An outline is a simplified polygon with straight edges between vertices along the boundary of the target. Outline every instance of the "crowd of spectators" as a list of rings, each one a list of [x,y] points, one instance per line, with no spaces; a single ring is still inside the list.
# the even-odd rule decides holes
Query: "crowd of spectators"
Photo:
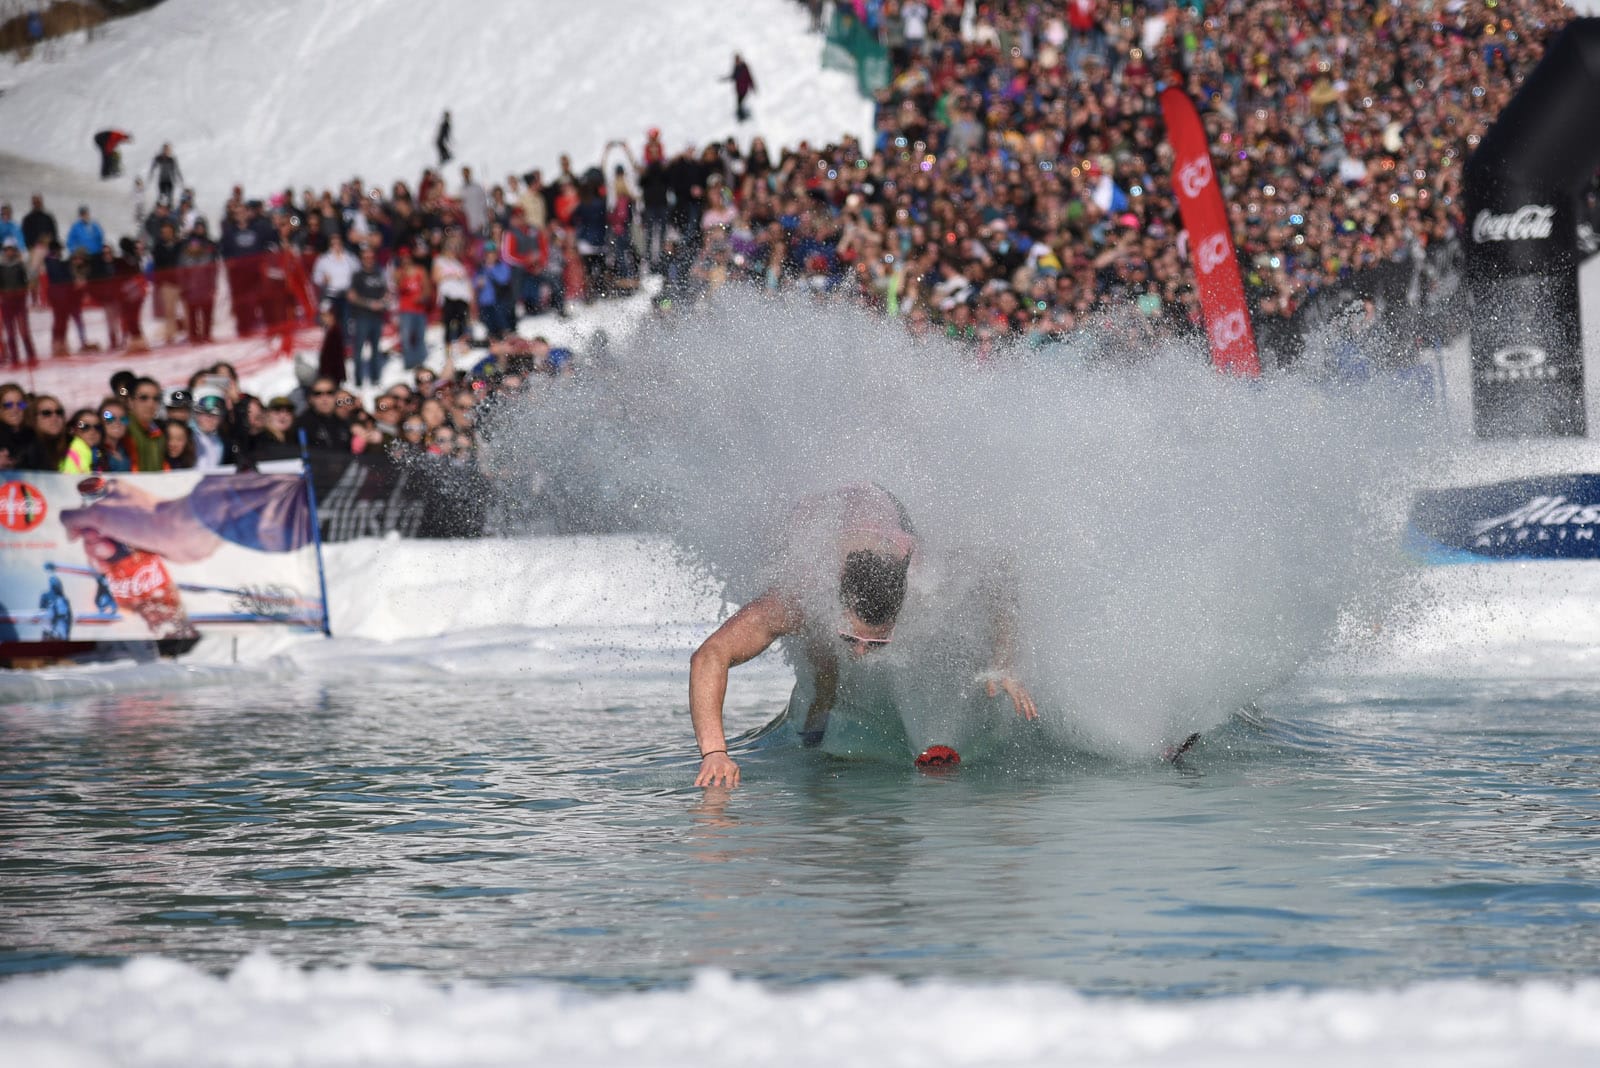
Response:
[[[228,363],[209,364],[193,374],[185,387],[165,391],[155,379],[122,369],[111,376],[105,396],[97,403],[69,406],[51,393],[31,393],[17,382],[0,383],[0,470],[54,471],[79,474],[256,468],[271,461],[296,460],[309,453],[381,454],[390,461],[437,470],[479,470],[483,447],[492,439],[492,413],[507,403],[547,384],[571,366],[569,353],[534,338],[529,352],[497,356],[490,365],[457,373],[447,364],[443,374],[424,366],[369,398],[302,364],[302,383],[289,394],[264,399],[242,391],[236,370]]]
[[[1461,164],[1570,14],[1557,0],[1142,0],[984,0],[844,0],[834,15],[864,23],[887,50],[892,78],[877,95],[874,141],[769,148],[760,136],[668,151],[659,130],[649,130],[637,154],[620,141],[580,172],[565,155],[553,174],[532,170],[486,186],[466,167],[452,188],[438,170],[382,190],[355,178],[336,191],[288,190],[260,200],[235,187],[213,227],[191,192],[167,182],[136,232],[112,243],[85,208],[64,238],[38,197],[20,226],[0,207],[0,305],[11,366],[35,359],[22,304],[33,287],[52,310],[54,355],[89,348],[83,310],[102,308],[111,345],[146,349],[140,314],[148,298],[164,343],[209,341],[222,285],[239,336],[322,325],[318,386],[285,403],[316,425],[315,445],[421,447],[459,455],[472,450],[454,405],[562,368],[517,328],[526,316],[566,315],[570,304],[630,293],[658,275],[657,308],[666,315],[736,284],[852,302],[990,352],[1007,339],[1046,344],[1093,322],[1114,322],[1129,342],[1194,333],[1201,316],[1171,182],[1157,89],[1182,84],[1199,105],[1213,147],[1258,333],[1270,354],[1299,302],[1352,272],[1450,240],[1462,228]],[[241,397],[236,384],[223,393],[226,455],[267,449],[284,404]],[[60,403],[36,397],[14,425],[6,386],[9,460],[81,456],[42,427]],[[437,317],[451,359],[486,348],[490,373],[425,383],[428,319]],[[218,430],[195,408],[165,444],[164,466],[186,463],[185,435],[199,463],[215,457]],[[136,392],[84,410],[104,422],[98,464],[118,463],[117,419],[154,419],[128,410]],[[391,356],[417,379],[364,411],[360,387],[378,382]]]
[[[849,144],[802,161],[794,173],[831,211],[816,223],[840,258],[854,296],[965,339],[1056,338],[1095,317],[1111,316],[1143,335],[1182,334],[1197,327],[1199,309],[1172,187],[1157,89],[1181,84],[1198,104],[1212,144],[1258,334],[1268,350],[1289,351],[1282,337],[1299,302],[1355,271],[1449,239],[1461,229],[1461,165],[1571,13],[1555,0],[1389,0],[1244,0],[1161,2],[990,0],[969,6],[949,0],[854,0],[840,6],[873,23],[890,52],[893,80],[877,97],[877,140],[864,160]]]

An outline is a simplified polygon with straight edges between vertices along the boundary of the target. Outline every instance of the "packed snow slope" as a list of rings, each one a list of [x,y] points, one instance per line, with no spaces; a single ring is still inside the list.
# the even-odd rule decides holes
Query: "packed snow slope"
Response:
[[[323,187],[358,174],[369,184],[414,179],[423,167],[437,164],[433,141],[442,111],[452,111],[454,155],[488,180],[542,166],[548,174],[565,152],[580,169],[599,160],[608,141],[622,138],[637,152],[647,127],[659,126],[669,152],[736,134],[742,143],[759,134],[773,147],[870,133],[871,109],[847,74],[820,69],[821,38],[807,32],[809,17],[795,0],[677,0],[666,4],[623,0],[450,0],[274,0],[170,0],[146,14],[110,23],[94,34],[29,62],[0,61],[0,152],[89,176],[99,172],[94,132],[116,126],[136,136],[123,158],[130,176],[169,140],[204,209],[213,210],[235,182],[258,194],[285,187]],[[750,122],[735,123],[730,73],[735,51],[743,54],[757,79]]]

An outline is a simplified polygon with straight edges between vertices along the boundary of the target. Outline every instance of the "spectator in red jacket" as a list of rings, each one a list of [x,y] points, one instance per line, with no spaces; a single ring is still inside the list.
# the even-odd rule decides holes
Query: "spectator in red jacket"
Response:
[[[406,369],[411,370],[421,366],[426,358],[425,330],[432,296],[431,284],[426,271],[416,262],[411,246],[402,244],[398,249],[394,270],[394,285],[403,362]]]

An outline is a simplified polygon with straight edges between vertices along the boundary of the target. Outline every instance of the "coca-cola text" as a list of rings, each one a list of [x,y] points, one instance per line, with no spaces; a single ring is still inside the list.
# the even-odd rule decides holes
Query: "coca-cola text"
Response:
[[[1474,241],[1478,243],[1509,241],[1536,240],[1548,238],[1552,232],[1555,209],[1547,205],[1526,205],[1506,214],[1496,214],[1486,210],[1480,211],[1474,219],[1472,232]]]

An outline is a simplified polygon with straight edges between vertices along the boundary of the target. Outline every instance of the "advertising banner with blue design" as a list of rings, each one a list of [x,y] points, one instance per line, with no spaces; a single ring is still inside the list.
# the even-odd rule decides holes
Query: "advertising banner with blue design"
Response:
[[[95,476],[9,471],[0,475],[0,642],[191,640],[204,632],[240,626],[278,626],[326,632],[328,616],[320,576],[319,545],[309,481],[299,474],[181,472]]]
[[[1430,563],[1482,562],[1487,560],[1600,559],[1600,474],[1575,474],[1509,480],[1488,485],[1424,491],[1415,497],[1407,533],[1408,548]]]

